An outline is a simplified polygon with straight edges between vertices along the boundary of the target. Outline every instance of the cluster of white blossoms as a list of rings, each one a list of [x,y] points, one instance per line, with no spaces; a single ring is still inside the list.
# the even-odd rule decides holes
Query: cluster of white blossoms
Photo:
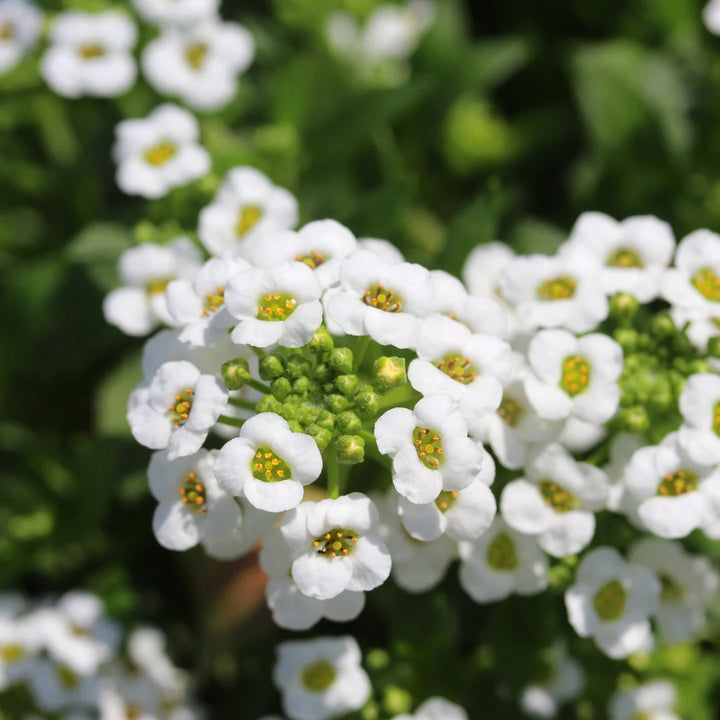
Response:
[[[8,718],[51,718],[59,720],[117,720],[121,718],[141,718],[145,720],[198,720],[202,715],[189,697],[189,681],[185,673],[174,666],[167,654],[165,637],[158,629],[140,626],[125,635],[120,625],[107,616],[100,598],[83,591],[71,591],[56,600],[31,601],[20,594],[0,594],[0,706]],[[25,693],[14,692],[24,687]]]
[[[260,563],[269,577],[265,596],[275,622],[286,629],[307,630],[323,618],[342,623],[360,615],[366,594],[390,579],[409,592],[424,592],[438,584],[457,559],[461,586],[478,604],[542,592],[550,585],[553,566],[581,554],[574,577],[564,585],[568,623],[580,637],[590,637],[604,654],[617,659],[651,649],[657,637],[672,643],[699,637],[719,579],[706,559],[689,553],[679,540],[698,528],[711,538],[720,537],[720,378],[712,372],[711,337],[698,342],[682,313],[713,314],[720,299],[720,236],[701,230],[677,244],[668,225],[651,216],[617,221],[600,213],[584,213],[555,255],[518,256],[499,242],[477,247],[462,271],[465,284],[445,273],[408,262],[384,240],[357,239],[349,229],[328,218],[298,227],[296,199],[252,168],[233,168],[212,203],[199,213],[197,234],[208,259],[185,237],[163,247],[147,244],[128,250],[119,261],[124,285],[105,299],[106,318],[133,335],[166,325],[145,344],[142,380],[130,397],[127,417],[135,440],[154,451],[149,468],[150,487],[158,502],[152,527],[162,546],[181,551],[200,543],[213,558],[236,558],[261,544]],[[364,703],[363,683],[352,681],[357,694],[318,695],[314,685],[341,676],[324,665],[308,680],[291,661],[301,644],[289,645],[276,673],[290,718],[318,720]],[[581,690],[573,659],[562,653],[560,675],[526,692],[525,705],[551,709]],[[600,521],[618,523],[638,539],[629,547],[592,546]],[[670,337],[685,353],[664,369],[660,364]],[[348,638],[337,652],[359,655]],[[652,412],[663,421],[651,428]]]

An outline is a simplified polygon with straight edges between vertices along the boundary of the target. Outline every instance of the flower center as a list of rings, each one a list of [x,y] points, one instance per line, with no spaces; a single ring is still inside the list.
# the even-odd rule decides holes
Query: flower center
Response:
[[[564,275],[544,280],[537,288],[536,292],[538,299],[546,301],[567,299],[573,297],[576,289],[576,283],[575,279],[567,275]]]
[[[436,431],[425,428],[416,427],[413,431],[413,441],[418,457],[425,466],[431,469],[436,469],[440,464],[443,459],[442,455],[443,451],[440,437]]]
[[[77,688],[79,684],[79,679],[76,673],[69,667],[65,665],[58,665],[55,669],[58,680],[61,686],[68,690],[73,690]]]
[[[488,546],[486,556],[488,565],[495,570],[504,571],[511,571],[518,567],[519,561],[515,543],[511,537],[505,532],[500,532],[492,541]]]
[[[334,666],[326,660],[321,660],[304,667],[302,671],[301,680],[304,687],[311,692],[321,692],[327,689],[334,682],[336,675]]]
[[[680,602],[683,600],[685,593],[684,588],[671,576],[664,573],[658,573],[657,575],[661,585],[661,593],[660,598],[662,603],[667,604],[672,604]]]
[[[720,435],[720,402],[715,404],[713,412],[713,417],[712,428],[716,435]]]
[[[7,21],[0,23],[0,41],[7,41],[13,39],[15,36],[15,32],[13,24]]]
[[[567,357],[563,362],[562,368],[561,379],[559,384],[562,390],[572,397],[584,392],[587,388],[589,383],[590,367],[589,360],[580,356],[576,355]]]
[[[188,388],[175,395],[174,403],[168,406],[168,410],[175,425],[183,425],[188,418],[192,408],[194,391]]]
[[[297,254],[294,259],[307,265],[313,270],[325,262],[326,258],[323,254],[311,250],[308,254],[304,255]]]
[[[449,510],[454,504],[458,495],[458,491],[441,491],[438,497],[436,498],[435,503],[438,508],[443,514]]]
[[[623,614],[627,596],[627,592],[619,580],[611,580],[603,585],[596,594],[593,600],[593,606],[599,618],[604,621],[611,622],[618,620]]]
[[[241,208],[236,226],[236,236],[241,237],[251,230],[260,219],[262,215],[262,210],[260,206],[256,205],[246,205]]]
[[[219,286],[215,288],[215,293],[210,293],[206,294],[203,306],[203,315],[207,316],[208,315],[215,312],[220,306],[224,304],[224,289]]]
[[[278,293],[274,294],[268,294],[260,297],[258,301],[258,309],[257,318],[261,320],[270,321],[284,321],[293,313],[297,306],[297,302],[292,296],[287,293]]]
[[[290,479],[292,476],[290,466],[281,458],[268,447],[263,446],[258,448],[251,463],[251,468],[253,476],[257,479],[266,482],[275,482]]]
[[[673,497],[692,492],[697,490],[698,480],[698,476],[693,472],[686,470],[679,470],[674,473],[669,473],[662,478],[657,490],[657,495]]]
[[[556,512],[561,513],[567,512],[575,509],[579,507],[579,502],[577,498],[563,487],[551,480],[544,480],[539,485],[540,492],[546,504],[552,507]]]
[[[365,292],[363,296],[363,302],[367,305],[381,310],[387,312],[401,312],[402,300],[400,296],[393,291],[385,288],[383,285],[378,284],[376,285],[371,285]]]
[[[345,556],[353,552],[358,539],[356,533],[351,530],[340,528],[333,528],[322,535],[314,539],[313,545],[317,553],[332,558],[343,555]]]
[[[198,481],[196,473],[190,472],[185,478],[178,491],[184,505],[186,505],[188,510],[201,515],[206,513],[207,496],[204,484]]]
[[[142,715],[142,710],[137,706],[133,705],[126,707],[125,712],[126,720],[138,720]]]
[[[720,302],[720,278],[715,273],[713,269],[709,267],[705,267],[698,270],[692,277],[691,282],[696,289],[707,299],[714,302]]]
[[[442,360],[435,364],[439,369],[451,378],[462,384],[468,384],[474,381],[476,377],[476,370],[469,359],[463,357],[459,354],[450,353],[444,356]]]
[[[78,47],[78,53],[83,60],[95,60],[105,55],[105,48],[98,44],[84,44]]]
[[[606,265],[610,267],[629,268],[643,268],[644,264],[643,260],[639,253],[632,247],[618,247],[606,258]]]
[[[200,43],[197,43],[186,46],[185,51],[185,57],[189,65],[195,70],[199,70],[202,66],[206,57],[208,49],[207,45]]]
[[[15,643],[6,645],[0,646],[0,659],[5,664],[11,664],[22,660],[26,654],[24,647],[19,644]]]
[[[147,293],[152,295],[156,294],[160,294],[164,293],[168,285],[174,278],[164,278],[160,277],[150,279],[146,284],[146,289]]]
[[[145,151],[144,156],[145,160],[151,165],[156,166],[160,166],[166,164],[171,158],[175,156],[177,149],[176,145],[167,140],[163,140],[158,144]]]
[[[525,407],[520,404],[517,400],[509,396],[504,396],[497,411],[497,413],[505,423],[514,428],[517,427],[525,412]]]

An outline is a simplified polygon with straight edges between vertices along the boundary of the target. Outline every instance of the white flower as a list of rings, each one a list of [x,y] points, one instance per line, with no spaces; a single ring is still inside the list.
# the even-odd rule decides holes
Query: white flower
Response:
[[[330,287],[338,282],[340,267],[344,258],[357,249],[357,242],[351,231],[336,221],[327,219],[309,223],[297,232],[283,231],[255,236],[244,244],[243,254],[255,267],[266,268],[288,261],[296,261],[305,263],[314,271],[323,289]]]
[[[678,433],[669,433],[660,445],[643,447],[634,452],[626,468],[624,476],[626,507],[631,510],[631,517],[656,535],[666,538],[679,538],[687,536],[691,531],[699,527],[708,530],[718,519],[718,511],[715,507],[714,500],[720,492],[720,471],[693,461],[678,441]]]
[[[620,222],[605,214],[598,212],[587,212],[580,216],[573,227],[567,246],[579,246],[588,251],[596,264],[601,286],[607,295],[623,292],[633,295],[643,304],[654,299],[659,293],[664,271],[671,261],[675,245],[674,235],[669,225],[653,216],[639,216],[628,218]]]
[[[399,249],[394,245],[388,241],[383,239],[366,237],[358,239],[358,249],[370,252],[380,257],[385,262],[389,264],[404,262],[404,257]]]
[[[73,11],[67,11],[59,14],[54,21],[50,33],[51,44],[43,56],[41,62],[41,73],[51,89],[61,95],[74,98],[82,95],[101,96],[116,96],[124,93],[133,86],[136,76],[136,65],[131,52],[137,38],[137,32],[134,22],[125,14],[113,11],[95,14]]]
[[[573,453],[583,453],[593,448],[603,441],[607,434],[607,428],[605,424],[584,421],[571,414],[565,421],[557,441]]]
[[[600,547],[588,553],[582,560],[577,570],[575,582],[565,593],[565,602],[570,623],[580,637],[592,637],[598,646],[605,654],[614,659],[624,658],[637,651],[649,649],[653,645],[649,617],[656,611],[660,592],[660,583],[648,568],[626,562],[614,548]]]
[[[228,172],[218,190],[212,203],[200,212],[198,232],[201,242],[210,253],[216,255],[240,252],[255,239],[269,232],[294,228],[298,221],[298,202],[290,192],[273,184],[263,173],[252,167],[237,167]],[[272,258],[272,248],[266,248]]]
[[[22,58],[29,49],[36,43],[41,31],[42,13],[32,4],[24,0],[0,0],[0,75],[12,69]]]
[[[313,438],[303,433],[290,431],[287,421],[275,413],[265,412],[256,415],[247,420],[240,430],[239,436],[226,443],[220,451],[214,471],[221,485],[229,492],[237,496],[242,495],[253,507],[270,512],[280,512],[296,507],[302,500],[304,486],[313,482],[320,475],[323,465],[321,454]]]
[[[167,655],[165,635],[160,631],[151,627],[140,627],[133,630],[127,638],[127,650],[130,661],[148,677],[161,688],[164,697],[178,699],[184,695],[187,687],[187,679],[184,672],[175,667]]]
[[[255,54],[255,44],[251,34],[241,25],[211,18],[192,25],[166,26],[159,35],[146,46],[142,56],[142,69],[149,83],[161,94],[179,96],[189,107],[207,111],[216,110],[227,104],[236,93],[238,86],[238,76],[250,66]]]
[[[200,449],[211,427],[215,424],[227,403],[228,392],[215,376],[202,374],[196,366],[186,361],[166,362],[157,369],[151,382],[136,389],[130,398],[127,418],[133,435],[140,444],[152,449],[168,449],[167,456],[169,460],[192,454]]]
[[[488,531],[475,541],[461,541],[458,546],[461,560],[459,577],[461,586],[477,603],[487,603],[503,599],[514,593],[525,595],[537,594],[548,586],[548,561],[544,553],[539,549],[535,538],[520,534],[507,526],[501,518],[497,517]]]
[[[336,499],[326,499],[316,503],[304,503],[284,516],[280,529],[288,545],[293,548],[292,579],[303,593],[314,598],[326,600],[336,596],[345,590],[366,591],[381,585],[390,574],[391,564],[390,554],[378,531],[378,512],[373,502],[362,493],[351,493]]]
[[[511,247],[504,243],[496,241],[482,244],[475,247],[466,258],[462,271],[462,278],[469,291],[474,295],[489,297],[502,300],[501,290],[498,282],[498,278],[503,270],[516,256]]]
[[[32,616],[20,618],[14,618],[4,617],[0,618],[0,692],[17,683],[26,681],[29,676],[33,672],[35,657],[42,641],[42,632],[37,632],[37,622]]]
[[[103,301],[103,310],[106,320],[129,335],[145,335],[157,326],[158,322],[176,324],[168,309],[165,292],[167,285],[176,278],[190,279],[197,273],[201,262],[201,254],[187,237],[179,237],[166,247],[151,243],[144,243],[123,252],[118,263],[118,274],[124,286],[111,291]]]
[[[670,311],[672,319],[678,330],[685,329],[688,338],[695,347],[703,352],[707,350],[708,343],[711,338],[717,337],[720,333],[720,306],[716,303],[705,303],[705,304],[681,306],[673,306]],[[710,357],[707,362],[712,366],[714,358]]]
[[[666,540],[644,538],[637,541],[631,549],[628,558],[631,562],[645,566],[651,569],[659,579],[661,588],[659,604],[655,614],[658,624],[666,639],[672,643],[682,642],[698,635],[705,623],[705,607],[717,591],[719,578],[707,557],[688,555],[679,543]]]
[[[196,118],[190,113],[175,105],[167,103],[156,107],[145,119],[131,119],[122,121],[115,127],[116,141],[112,151],[117,164],[116,181],[123,192],[153,199],[166,195],[172,188],[184,185],[203,176],[210,170],[211,160],[206,150],[198,144],[199,130]]]
[[[698,464],[713,465],[720,463],[720,376],[713,373],[700,373],[689,377],[679,399],[679,408],[684,420],[678,431],[678,439],[680,444],[691,459]]]
[[[361,666],[361,654],[357,642],[349,635],[335,638],[323,637],[306,641],[292,641],[280,643],[277,650],[278,659],[273,671],[273,681],[282,694],[282,703],[285,714],[293,720],[325,720],[360,708],[370,696],[371,691],[370,680]]]
[[[561,704],[576,697],[582,690],[584,683],[582,668],[578,662],[569,656],[564,645],[556,645],[552,649],[550,672],[542,681],[535,682],[524,689],[520,699],[520,704],[524,712],[529,715],[540,718],[550,718],[555,717]]]
[[[635,689],[616,693],[610,700],[608,720],[633,720],[637,718],[643,718],[643,720],[682,720],[673,710],[676,700],[675,687],[667,681],[657,680],[640,686]]]
[[[528,357],[531,372],[527,373],[523,382],[528,400],[540,416],[549,420],[559,420],[572,415],[583,421],[600,424],[609,420],[617,410],[620,399],[620,390],[617,382],[623,367],[623,353],[619,344],[604,334],[596,333],[577,338],[565,330],[542,330],[535,335],[529,344]]]
[[[97,677],[81,675],[67,665],[55,663],[43,658],[35,660],[33,671],[28,678],[32,696],[37,707],[44,711],[55,712],[68,708],[95,707],[97,703],[98,689]]]
[[[179,341],[201,346],[213,344],[225,338],[229,329],[237,323],[224,305],[225,288],[230,277],[234,274],[250,267],[243,259],[227,256],[210,258],[193,278],[179,279],[169,283],[166,292],[167,310],[175,324],[184,326],[178,337]]]
[[[527,332],[543,327],[563,327],[577,333],[593,330],[608,315],[609,307],[607,299],[600,285],[592,256],[582,248],[567,246],[555,256],[535,255],[519,256],[511,260],[504,268],[499,278],[500,294],[514,309],[520,326]]]
[[[101,720],[124,720],[128,718],[139,718],[139,720],[152,720],[163,717],[163,699],[160,690],[152,680],[143,674],[136,674],[120,666],[113,666],[101,680],[97,704]]]
[[[365,603],[365,594],[361,591],[344,591],[332,598],[324,600],[309,597],[300,591],[290,576],[293,557],[293,550],[277,528],[265,535],[259,559],[261,567],[270,577],[266,590],[266,600],[275,623],[281,627],[293,630],[305,630],[319,622],[323,617],[336,622],[345,622],[355,619],[363,610]],[[297,508],[296,513],[301,514],[311,511],[311,504],[305,503]]]
[[[268,347],[276,344],[291,348],[305,346],[322,322],[321,287],[313,271],[303,262],[287,262],[266,270],[250,269],[237,273],[231,277],[226,287],[225,298],[226,306],[231,315],[239,321],[231,335],[233,342],[260,347]]]
[[[215,15],[220,5],[220,0],[132,0],[133,5],[140,16],[147,21],[163,25],[168,24],[189,25]]]
[[[482,446],[468,437],[466,422],[455,400],[448,394],[427,395],[416,404],[413,410],[405,408],[393,408],[381,416],[375,424],[374,431],[379,452],[393,458],[392,476],[395,489],[413,503],[424,504],[433,502],[443,490],[449,492],[461,490],[469,485],[481,470],[484,452]]]
[[[701,228],[682,239],[678,246],[674,263],[676,268],[667,270],[663,281],[662,295],[676,308],[704,308],[716,315],[720,313],[720,235]]]
[[[503,491],[500,504],[503,517],[509,525],[520,532],[538,536],[538,544],[546,552],[558,558],[581,551],[592,539],[595,529],[595,512],[604,508],[607,500],[608,482],[602,470],[589,464],[576,462],[560,444],[552,444],[541,450],[531,458],[525,469],[525,477],[510,482]]]
[[[414,347],[421,317],[428,313],[432,303],[432,289],[430,272],[422,266],[406,262],[390,264],[370,252],[362,250],[349,255],[340,266],[340,287],[326,292],[323,301],[330,331],[337,334],[344,333],[355,336],[368,335],[378,343],[403,348]]]
[[[463,708],[440,697],[432,697],[422,703],[412,715],[403,714],[394,717],[393,720],[468,720],[467,714]]]
[[[424,395],[443,393],[450,395],[458,402],[468,424],[486,413],[495,411],[500,406],[503,385],[509,381],[512,369],[512,353],[507,343],[493,336],[473,334],[463,325],[443,316],[432,316],[422,323],[417,340],[418,358],[412,361],[408,369],[408,378],[412,386]]]

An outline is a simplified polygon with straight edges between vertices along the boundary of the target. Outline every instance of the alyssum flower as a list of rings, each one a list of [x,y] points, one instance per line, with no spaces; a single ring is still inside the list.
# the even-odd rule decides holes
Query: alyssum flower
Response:
[[[0,74],[7,72],[15,66],[35,43],[40,33],[42,17],[41,12],[32,4],[24,0],[1,0],[0,5]]]

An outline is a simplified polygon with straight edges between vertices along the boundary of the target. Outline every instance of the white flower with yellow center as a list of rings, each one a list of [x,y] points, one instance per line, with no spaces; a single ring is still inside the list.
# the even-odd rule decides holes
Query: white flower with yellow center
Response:
[[[526,465],[524,477],[510,482],[504,489],[501,497],[500,506],[503,517],[509,525],[520,532],[537,536],[538,543],[544,551],[556,557],[578,553],[591,541],[595,530],[595,512],[605,508],[608,491],[608,481],[602,470],[586,463],[578,463],[560,444],[551,444],[534,455]]]
[[[634,216],[619,222],[607,215],[599,212],[587,212],[580,216],[572,229],[567,247],[579,246],[589,252],[595,262],[603,290],[609,295],[621,292],[629,293],[644,304],[656,298],[659,292],[664,272],[671,260],[675,246],[675,238],[669,225],[653,216]]]
[[[659,604],[655,614],[655,618],[665,638],[671,643],[683,642],[697,636],[702,630],[705,624],[705,609],[718,590],[719,578],[707,557],[689,555],[679,543],[667,540],[644,538],[639,540],[632,546],[628,558],[630,562],[648,567],[655,573],[660,582],[661,588]]]
[[[562,327],[577,333],[591,331],[607,317],[609,309],[608,301],[600,285],[596,265],[590,253],[582,248],[567,246],[556,255],[551,257],[540,254],[516,257],[506,265],[499,278],[500,293],[513,309],[521,329],[528,332],[545,327]]]
[[[36,707],[44,711],[52,713],[70,709],[74,710],[96,708],[99,688],[97,676],[80,674],[68,665],[61,663],[56,663],[44,658],[39,658],[35,660],[33,671],[28,680],[32,698]]]
[[[277,652],[278,658],[273,670],[273,681],[282,695],[283,710],[290,720],[327,720],[361,708],[371,695],[370,680],[361,666],[361,654],[357,642],[350,636],[337,637],[323,637],[311,640],[282,642],[278,645]]]
[[[664,538],[683,538],[698,527],[708,531],[718,522],[720,506],[716,504],[720,493],[720,471],[707,465],[702,465],[694,461],[679,442],[678,433],[669,433],[660,445],[643,447],[633,453],[624,473],[625,497],[624,505],[629,511],[630,517],[652,533]]]
[[[203,246],[213,255],[242,252],[247,246],[254,244],[255,239],[267,233],[295,228],[298,221],[298,203],[294,196],[283,188],[276,186],[260,171],[251,167],[237,167],[227,173],[212,202],[200,212],[198,233]]]
[[[393,720],[468,720],[468,716],[463,708],[440,697],[432,697],[423,702],[412,715],[405,714],[394,716]]]
[[[307,344],[322,322],[321,287],[313,271],[304,263],[295,261],[284,263],[266,270],[252,269],[239,272],[231,277],[226,287],[225,301],[228,311],[238,322],[231,335],[233,342],[258,347],[268,347],[276,344],[291,348],[300,347]]]
[[[227,104],[237,92],[239,75],[249,67],[255,55],[255,44],[251,34],[240,24],[213,19],[204,20],[195,25],[165,26],[160,35],[149,43],[144,50],[141,61],[143,72],[149,83],[161,94],[179,96],[184,103],[195,109],[207,111],[216,110]]]
[[[377,421],[374,428],[378,451],[393,458],[392,474],[394,487],[399,493],[414,503],[422,504],[434,502],[443,491],[450,492],[461,490],[469,485],[479,474],[482,466],[484,451],[481,445],[468,437],[467,425],[456,401],[449,395],[440,394],[426,396],[416,404],[413,410],[405,408],[394,408],[386,412]]]
[[[116,141],[112,150],[117,165],[116,182],[124,193],[155,199],[164,196],[173,188],[184,185],[205,175],[210,170],[211,162],[209,154],[199,143],[199,128],[196,118],[190,113],[175,105],[167,103],[155,108],[146,118],[123,120],[115,127]]]
[[[676,693],[675,688],[669,681],[657,680],[640,685],[636,688],[615,693],[610,700],[608,711],[608,720],[681,720],[680,715],[673,711],[676,703]]]
[[[255,415],[246,421],[240,430],[239,436],[226,443],[220,451],[214,471],[221,485],[229,492],[236,496],[242,496],[257,509],[269,512],[281,512],[296,507],[302,500],[304,487],[318,478],[323,466],[321,454],[313,438],[308,435],[290,430],[287,422],[277,414],[267,412]]]
[[[578,696],[583,689],[584,679],[581,665],[576,660],[569,656],[564,645],[560,644],[552,648],[545,677],[526,687],[521,694],[520,704],[524,712],[532,717],[543,718],[552,718],[557,715],[560,705]]]
[[[293,548],[292,579],[303,593],[316,599],[327,600],[345,591],[368,591],[384,583],[390,574],[391,558],[378,530],[379,516],[374,503],[362,493],[351,493],[336,499],[328,499],[315,503],[304,503],[284,516],[280,529],[288,545]]]
[[[286,261],[295,261],[304,263],[313,270],[323,289],[333,286],[338,282],[340,267],[344,258],[357,249],[357,240],[350,230],[334,220],[327,219],[309,223],[296,232],[284,231],[258,236],[244,244],[243,256],[255,267],[268,268]]]
[[[389,264],[370,252],[361,250],[346,257],[340,268],[340,286],[326,292],[323,299],[329,331],[339,334],[343,333],[356,336],[368,335],[378,343],[403,348],[410,348],[415,344],[421,318],[427,314],[432,306],[432,287],[430,272],[420,265],[405,262]]]
[[[433,316],[422,322],[416,344],[418,358],[411,361],[408,371],[408,378],[412,386],[424,395],[446,393],[457,401],[468,424],[485,414],[497,410],[501,402],[503,387],[509,380],[512,372],[512,356],[510,345],[494,336],[474,334],[465,326],[445,316]]]
[[[41,59],[41,73],[52,90],[61,95],[74,98],[84,95],[99,96],[118,96],[129,90],[135,82],[137,72],[132,50],[137,38],[136,26],[129,16],[115,11],[94,14],[77,11],[67,11],[59,14],[53,22],[50,32],[51,44]]]
[[[42,641],[42,635],[32,617],[25,617],[18,618],[0,617],[0,692],[18,683],[25,682],[33,672],[35,658]]]
[[[270,577],[265,591],[267,603],[275,623],[281,627],[293,630],[304,630],[313,626],[323,618],[336,622],[346,622],[355,619],[363,610],[365,603],[365,594],[361,591],[344,591],[332,598],[325,600],[312,598],[302,593],[292,579],[291,572],[293,550],[287,543],[279,529],[273,529],[263,539],[263,544],[259,559],[261,567]],[[302,504],[296,510],[297,514],[307,513],[312,507],[308,504]]]
[[[623,367],[623,353],[619,344],[604,334],[596,333],[577,338],[566,330],[544,330],[537,333],[530,342],[528,356],[530,370],[523,379],[527,398],[540,416],[548,420],[558,420],[573,416],[585,422],[600,424],[610,419],[619,407],[620,395],[618,380]]]
[[[132,630],[127,639],[127,652],[130,662],[141,671],[141,674],[152,680],[159,687],[166,698],[179,699],[183,698],[187,691],[188,679],[183,671],[174,666],[167,653],[165,635],[158,629],[146,626],[142,626]]]
[[[132,0],[133,5],[140,16],[146,21],[163,25],[169,24],[188,25],[215,16],[220,4],[220,0]]]
[[[229,278],[236,273],[251,268],[248,263],[239,258],[225,256],[212,258],[206,262],[193,278],[175,280],[169,283],[166,292],[167,311],[176,325],[184,326],[178,337],[181,342],[187,342],[196,346],[210,345],[224,339],[236,322],[225,306],[224,294]]]
[[[580,637],[592,637],[597,645],[605,654],[614,659],[620,659],[642,650],[649,650],[652,646],[652,636],[649,618],[657,610],[661,587],[653,572],[646,567],[626,562],[614,548],[600,547],[588,553],[579,564],[574,583],[565,593],[565,603],[570,623]]]
[[[715,465],[720,463],[720,376],[713,373],[699,373],[689,377],[679,399],[679,408],[684,420],[678,431],[679,442],[692,460],[697,463],[707,465]]]
[[[34,46],[40,34],[42,19],[42,13],[32,4],[24,0],[0,0],[0,75],[12,69],[22,58],[29,49]]]
[[[498,278],[506,266],[517,256],[511,247],[504,243],[496,241],[482,244],[475,247],[469,254],[465,261],[462,271],[462,278],[470,293],[480,296],[489,297],[502,301],[501,289],[498,283]]]
[[[548,586],[548,561],[546,556],[539,548],[535,538],[519,533],[508,526],[501,518],[497,517],[488,531],[474,541],[461,541],[458,546],[461,562],[459,576],[460,583],[464,590],[478,603],[488,603],[504,599],[512,594],[531,595],[541,592]]]
[[[189,281],[198,272],[201,262],[201,254],[188,238],[179,237],[167,246],[162,246],[152,243],[145,243],[124,251],[118,262],[118,274],[123,286],[111,291],[103,301],[103,311],[106,321],[118,327],[127,334],[136,336],[145,335],[155,328],[159,322],[172,325],[176,323],[168,309],[165,291],[169,283],[178,277]]]
[[[699,305],[673,306],[670,311],[671,316],[678,330],[684,330],[688,338],[695,347],[704,353],[707,349],[709,340],[720,335],[720,303],[706,303]],[[711,357],[707,359],[711,365],[715,359]],[[717,366],[712,369],[718,370]]]
[[[228,393],[224,386],[215,376],[202,374],[194,364],[186,361],[172,361],[162,364],[156,371],[149,385],[142,384],[130,396],[127,418],[134,438],[145,447],[158,450],[167,448],[169,460],[193,454],[199,450],[208,434],[227,404]]]

